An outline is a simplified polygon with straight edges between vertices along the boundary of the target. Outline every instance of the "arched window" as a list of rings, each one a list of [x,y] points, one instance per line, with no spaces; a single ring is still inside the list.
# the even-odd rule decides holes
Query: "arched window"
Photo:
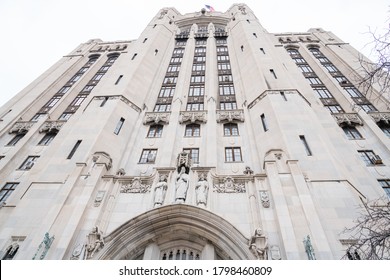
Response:
[[[239,135],[238,126],[236,123],[227,123],[225,124],[224,125],[224,136],[237,136]]]

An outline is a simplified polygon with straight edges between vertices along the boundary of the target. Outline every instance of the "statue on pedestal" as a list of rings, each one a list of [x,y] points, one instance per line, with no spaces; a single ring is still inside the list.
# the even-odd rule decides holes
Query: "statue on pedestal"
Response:
[[[154,196],[154,207],[157,207],[162,205],[164,201],[166,192],[168,187],[167,181],[167,177],[165,174],[161,174],[159,180],[160,181],[156,184]]]
[[[196,185],[195,189],[196,193],[196,203],[197,205],[206,206],[207,202],[208,192],[209,186],[205,176],[206,175],[202,173],[199,177],[198,182]]]

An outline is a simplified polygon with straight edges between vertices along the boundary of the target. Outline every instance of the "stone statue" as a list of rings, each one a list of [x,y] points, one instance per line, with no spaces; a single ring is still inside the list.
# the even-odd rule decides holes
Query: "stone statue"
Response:
[[[311,243],[311,240],[309,235],[307,235],[306,239],[305,237],[303,241],[305,248],[305,250],[307,254],[309,260],[316,260],[314,252],[314,249]]]
[[[200,174],[198,182],[196,185],[195,189],[196,193],[196,202],[199,207],[199,205],[206,206],[207,202],[208,192],[209,186],[204,174],[202,174],[204,173]]]
[[[268,258],[267,252],[268,248],[268,242],[267,238],[263,233],[262,229],[261,228],[257,228],[254,234],[251,238],[250,242],[249,247],[250,250],[257,259],[262,260],[267,260]]]
[[[163,204],[166,192],[168,186],[167,181],[167,177],[165,174],[161,174],[163,175],[160,175],[159,182],[156,184],[154,196],[154,207],[157,207],[162,205]]]
[[[103,235],[102,233],[96,225],[89,234],[88,237],[88,243],[85,247],[86,249],[85,258],[92,258],[96,252],[97,253],[104,245]]]
[[[177,203],[181,203],[185,202],[188,188],[189,181],[189,177],[187,173],[186,174],[186,169],[183,165],[180,169],[180,173],[178,175],[176,179],[176,196],[175,200]]]

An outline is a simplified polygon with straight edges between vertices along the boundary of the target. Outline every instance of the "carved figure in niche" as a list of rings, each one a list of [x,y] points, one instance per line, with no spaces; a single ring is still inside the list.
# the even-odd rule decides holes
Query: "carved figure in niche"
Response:
[[[208,192],[209,186],[205,176],[205,174],[201,173],[203,174],[200,174],[198,182],[195,188],[196,194],[196,201],[197,205],[201,205],[206,206],[207,202]]]
[[[180,173],[178,175],[176,179],[176,202],[181,203],[185,202],[188,188],[189,178],[189,177],[184,166],[183,165],[180,169]]]
[[[261,228],[257,228],[259,229],[256,229],[254,234],[251,239],[250,243],[249,248],[256,258],[260,260],[264,260],[268,259],[267,253],[268,247],[268,243],[267,238],[263,233]]]
[[[104,245],[103,234],[96,225],[89,234],[88,237],[88,243],[85,247],[86,249],[85,258],[92,258],[96,252],[97,253]]]
[[[161,174],[163,175],[160,175],[159,182],[156,184],[154,198],[154,207],[157,207],[162,205],[163,204],[166,192],[168,186],[167,181],[167,177],[165,174]]]

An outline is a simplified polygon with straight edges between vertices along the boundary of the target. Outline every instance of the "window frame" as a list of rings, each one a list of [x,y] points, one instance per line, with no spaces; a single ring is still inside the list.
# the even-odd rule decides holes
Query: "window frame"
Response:
[[[163,129],[163,125],[158,125],[152,125],[150,126],[147,134],[147,138],[161,138],[162,136]]]
[[[230,137],[235,136],[239,136],[239,132],[238,125],[237,123],[225,123],[223,126],[224,136]]]
[[[19,182],[6,182],[0,190],[0,203],[3,203],[7,201],[7,200],[12,194],[15,190],[16,188],[19,184]]]
[[[151,164],[155,163],[157,155],[157,153],[158,149],[143,149],[141,153],[141,154],[140,158],[138,162],[140,164]],[[154,154],[154,156],[153,160],[149,160],[149,156],[150,154]]]
[[[225,147],[225,161],[226,163],[237,162],[243,162],[242,157],[241,147]]]
[[[185,127],[185,132],[184,136],[187,137],[200,137],[201,124],[192,123],[191,124],[187,124]]]

